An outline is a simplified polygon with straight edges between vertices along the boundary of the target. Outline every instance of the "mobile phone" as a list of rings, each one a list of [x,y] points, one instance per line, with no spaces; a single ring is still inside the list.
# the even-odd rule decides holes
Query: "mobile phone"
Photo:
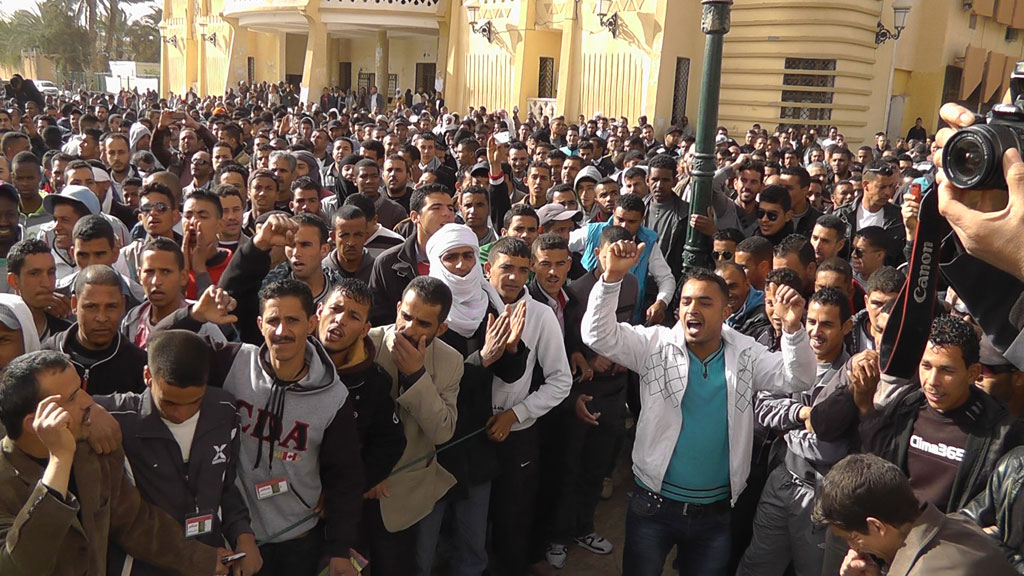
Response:
[[[496,143],[502,145],[509,144],[510,140],[510,134],[504,131],[503,132],[499,132],[495,134],[494,138]]]
[[[922,185],[918,182],[911,182],[909,189],[909,193],[913,198],[915,202],[920,202],[922,195]]]
[[[222,558],[221,561],[222,564],[226,565],[245,558],[248,554],[244,553],[239,553],[227,556]]]

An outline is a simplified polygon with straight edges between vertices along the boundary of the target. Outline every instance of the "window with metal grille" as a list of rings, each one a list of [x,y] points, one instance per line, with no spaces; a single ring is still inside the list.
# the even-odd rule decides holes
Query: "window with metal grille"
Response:
[[[364,90],[368,93],[370,87],[376,84],[375,79],[375,73],[359,72],[357,80],[358,84],[357,88]]]
[[[780,107],[780,116],[783,126],[794,126],[814,128],[820,130],[827,129],[831,116],[834,93],[831,89],[835,87],[835,75],[827,73],[836,71],[836,59],[786,58],[785,65],[787,72],[783,76],[783,85],[788,88],[781,91],[781,101],[786,104]],[[785,122],[791,119],[795,122]]]
[[[688,82],[690,70],[690,58],[677,58],[676,66],[673,97],[672,124],[681,124],[683,118],[686,114],[686,109],[688,86]]]
[[[555,98],[554,81],[554,77],[555,63],[554,58],[546,57],[541,57],[539,61],[538,98]]]
[[[255,82],[255,57],[247,57],[247,75],[248,83],[251,87]]]
[[[398,74],[388,74],[388,87],[387,91],[385,95],[388,99],[393,97],[398,86]]]

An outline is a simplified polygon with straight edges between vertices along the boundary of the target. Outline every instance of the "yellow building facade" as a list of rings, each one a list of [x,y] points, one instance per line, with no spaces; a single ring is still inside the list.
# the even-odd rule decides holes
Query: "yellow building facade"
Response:
[[[377,85],[381,91],[439,89],[452,110],[463,111],[472,106],[526,110],[567,115],[647,116],[659,134],[686,115],[696,120],[704,47],[699,0],[164,0],[161,90],[180,94],[192,88],[201,95],[221,93],[241,80],[252,82],[288,80],[301,86],[304,96],[315,100],[326,85],[351,89]],[[719,123],[738,133],[756,122],[769,129],[780,123],[838,127],[852,144],[870,141],[875,132],[885,128],[893,137],[904,134],[919,115],[931,131],[938,126],[938,105],[951,98],[983,111],[1004,90],[1011,65],[1024,55],[1024,0],[734,0],[730,33],[725,38]],[[894,3],[911,7],[899,39],[875,43],[879,24],[893,31]]]

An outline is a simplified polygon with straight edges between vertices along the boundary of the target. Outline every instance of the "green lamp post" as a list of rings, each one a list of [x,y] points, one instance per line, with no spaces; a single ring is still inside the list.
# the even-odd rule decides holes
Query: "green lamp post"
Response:
[[[691,171],[693,186],[690,204],[690,216],[697,214],[706,215],[712,199],[712,181],[716,167],[715,160],[715,140],[718,123],[718,114],[724,35],[729,32],[732,0],[702,0],[701,30],[706,36],[704,61],[697,124],[696,150]],[[683,271],[688,272],[696,268],[712,268],[714,264],[711,257],[711,239],[690,226],[688,230],[683,256]]]

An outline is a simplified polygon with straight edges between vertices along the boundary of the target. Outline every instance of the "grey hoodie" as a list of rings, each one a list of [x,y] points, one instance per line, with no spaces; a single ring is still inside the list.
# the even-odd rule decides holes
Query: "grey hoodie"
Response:
[[[309,517],[324,491],[321,450],[327,431],[347,401],[348,390],[340,380],[329,357],[319,344],[311,340],[306,344],[307,375],[297,382],[285,383],[276,379],[270,366],[268,348],[246,344],[239,346],[224,382],[224,389],[236,396],[240,419],[241,443],[237,482],[251,513],[251,524],[257,539],[281,542],[293,539],[313,529],[319,521],[318,516]],[[257,486],[280,479],[287,481],[287,492],[261,500],[257,495]],[[344,470],[346,476],[349,472],[361,493],[362,474],[360,470]],[[270,434],[274,420],[270,415],[276,412],[280,417],[281,427],[278,435]],[[328,540],[331,540],[331,502],[327,501]],[[359,456],[357,435],[351,446],[357,461]],[[332,498],[332,487],[327,487],[328,498]],[[355,435],[354,419],[350,424]]]

